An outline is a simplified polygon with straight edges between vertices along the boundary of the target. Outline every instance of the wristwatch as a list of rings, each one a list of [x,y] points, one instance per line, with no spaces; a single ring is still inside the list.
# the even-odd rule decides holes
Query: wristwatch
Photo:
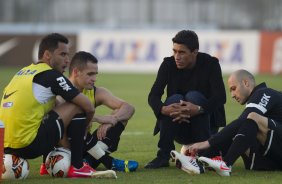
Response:
[[[199,106],[198,105],[198,110],[199,114],[203,114],[205,112],[203,107]]]

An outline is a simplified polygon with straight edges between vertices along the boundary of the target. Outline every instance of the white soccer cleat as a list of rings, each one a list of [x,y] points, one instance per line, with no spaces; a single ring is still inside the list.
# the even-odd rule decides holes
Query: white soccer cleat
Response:
[[[94,178],[101,178],[116,179],[117,177],[116,172],[113,170],[106,170],[104,171],[97,171],[93,173],[92,173],[91,177]]]
[[[176,167],[177,167],[190,174],[199,174],[204,173],[204,168],[200,165],[198,163],[195,157],[188,156],[181,154],[174,150],[172,150],[171,153],[170,152],[172,158],[176,160]]]
[[[216,172],[218,174],[221,176],[230,176],[232,168],[227,166],[225,162],[224,162],[220,156],[216,156],[218,157],[211,158],[203,157],[199,157],[198,160],[203,163],[203,164],[205,167],[209,167],[213,168]]]

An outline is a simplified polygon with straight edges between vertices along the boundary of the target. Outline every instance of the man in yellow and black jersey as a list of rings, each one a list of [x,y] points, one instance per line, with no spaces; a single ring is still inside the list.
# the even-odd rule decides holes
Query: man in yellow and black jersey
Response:
[[[95,114],[93,120],[95,122],[99,123],[99,126],[92,134],[88,133],[85,143],[85,153],[86,151],[85,159],[94,169],[101,163],[108,169],[113,169],[119,171],[131,172],[136,170],[138,166],[137,162],[132,160],[128,161],[116,159],[108,155],[117,150],[118,145],[120,138],[120,136],[124,130],[127,123],[134,113],[134,107],[125,101],[115,96],[108,90],[102,87],[95,87],[96,77],[98,73],[98,60],[90,53],[81,51],[75,54],[71,61],[69,70],[70,76],[69,78],[73,85],[86,95],[92,102],[96,108],[101,105],[105,106],[111,109],[112,113],[108,115],[104,115],[100,116]]]
[[[42,155],[46,155],[57,145],[68,147],[69,144],[64,133],[68,130],[68,134],[73,140],[70,145],[72,157],[71,158],[71,166],[72,170],[68,173],[68,177],[91,177],[91,173],[96,172],[91,167],[83,163],[82,146],[85,129],[93,118],[94,112],[94,107],[90,100],[83,94],[79,92],[63,74],[69,63],[69,40],[64,36],[58,33],[54,33],[44,37],[40,43],[38,56],[39,62],[25,67],[15,74],[13,78],[5,88],[1,102],[0,111],[0,120],[4,122],[5,127],[4,150],[5,154],[12,154],[27,159],[32,159]],[[56,95],[62,96],[66,102],[60,105],[55,107]],[[77,116],[80,117],[80,121],[74,123],[72,119]]]

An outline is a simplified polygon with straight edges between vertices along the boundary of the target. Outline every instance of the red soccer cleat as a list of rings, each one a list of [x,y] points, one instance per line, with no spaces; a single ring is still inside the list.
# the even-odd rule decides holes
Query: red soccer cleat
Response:
[[[216,172],[218,174],[221,176],[230,176],[232,171],[232,170],[231,166],[227,166],[225,162],[223,161],[221,156],[216,156],[218,157],[211,158],[203,157],[199,157],[198,160],[203,163],[206,167],[209,167],[213,168]]]
[[[49,175],[49,174],[46,168],[45,163],[42,163],[40,167],[40,174],[41,176],[45,175]]]
[[[68,173],[68,177],[71,178],[88,178],[92,177],[92,175],[97,171],[95,170],[86,163],[85,164],[84,162],[82,167],[78,169],[71,165],[69,170]]]

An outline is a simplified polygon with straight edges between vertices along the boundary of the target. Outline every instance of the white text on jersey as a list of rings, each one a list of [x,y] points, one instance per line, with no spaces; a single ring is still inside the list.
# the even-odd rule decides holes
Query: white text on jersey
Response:
[[[56,80],[60,82],[59,84],[63,89],[63,90],[67,91],[71,90],[71,87],[69,86],[64,78],[65,77],[60,77],[56,79]]]
[[[260,105],[264,107],[266,107],[269,101],[271,96],[267,96],[264,92],[262,99],[261,97],[261,100],[259,104]]]

